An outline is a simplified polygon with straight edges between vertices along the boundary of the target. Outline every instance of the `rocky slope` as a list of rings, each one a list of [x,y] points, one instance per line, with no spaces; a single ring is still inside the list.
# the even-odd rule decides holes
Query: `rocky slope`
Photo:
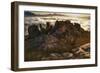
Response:
[[[52,28],[48,22],[47,24],[47,28],[45,29],[42,28],[40,24],[41,31],[36,28],[38,27],[35,26],[30,28],[29,29],[29,34],[27,39],[25,39],[25,61],[32,61],[49,60],[54,60],[71,59],[83,59],[90,58],[90,33],[89,31],[85,31],[85,30],[81,28],[80,24],[76,23],[71,23],[70,20],[65,20],[67,21],[57,21],[55,22],[55,26],[53,27]],[[37,27],[35,28],[33,27]]]

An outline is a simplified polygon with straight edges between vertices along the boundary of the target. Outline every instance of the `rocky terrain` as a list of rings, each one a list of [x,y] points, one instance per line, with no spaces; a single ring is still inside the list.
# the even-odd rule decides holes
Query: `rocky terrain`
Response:
[[[48,21],[47,25],[45,29],[41,26],[41,24],[39,25],[40,29],[40,31],[36,25],[33,25],[28,28],[29,35],[27,36],[25,36],[25,61],[34,61],[51,60],[55,60],[72,59],[85,59],[90,58],[90,32],[88,31],[84,31],[86,30],[82,29],[79,23],[71,23],[70,20],[65,20],[67,21],[57,21],[55,22],[55,26],[51,26],[49,22]]]

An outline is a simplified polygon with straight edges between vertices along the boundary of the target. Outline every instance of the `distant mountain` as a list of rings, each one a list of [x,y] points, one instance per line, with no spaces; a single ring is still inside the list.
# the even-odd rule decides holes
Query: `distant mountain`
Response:
[[[34,14],[37,16],[66,16],[62,14],[51,13],[53,14]]]
[[[25,17],[30,16],[34,16],[35,14],[29,11],[25,11],[24,14]]]
[[[51,14],[40,14],[42,13],[39,14],[28,11],[25,11],[24,14],[26,17],[29,16],[66,16],[62,14],[53,13]]]

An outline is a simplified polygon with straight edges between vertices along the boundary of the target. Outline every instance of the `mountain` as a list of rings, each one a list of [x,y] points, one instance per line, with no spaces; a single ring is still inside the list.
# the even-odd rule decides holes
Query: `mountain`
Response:
[[[30,17],[35,15],[35,14],[29,11],[25,11],[24,14],[25,17],[30,16]]]

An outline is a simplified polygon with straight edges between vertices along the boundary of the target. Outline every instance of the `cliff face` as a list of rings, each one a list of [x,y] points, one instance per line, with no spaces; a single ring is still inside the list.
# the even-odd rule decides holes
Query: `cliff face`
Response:
[[[78,58],[79,59],[84,58],[82,59],[86,58],[90,58],[90,46],[86,46],[85,49],[81,48],[81,46],[85,44],[90,43],[90,33],[89,31],[85,31],[85,30],[81,28],[80,24],[76,23],[71,23],[70,20],[65,20],[67,21],[57,21],[56,20],[55,25],[53,28],[48,22],[47,25],[46,29],[42,28],[40,23],[40,25],[41,31],[37,29],[37,27],[36,26],[29,28],[29,38],[25,40],[25,59],[26,61],[33,60],[31,61],[38,60],[53,60],[57,59],[55,60],[64,59],[74,59]],[[84,51],[79,51],[82,50]],[[27,47],[28,46],[30,47]]]

